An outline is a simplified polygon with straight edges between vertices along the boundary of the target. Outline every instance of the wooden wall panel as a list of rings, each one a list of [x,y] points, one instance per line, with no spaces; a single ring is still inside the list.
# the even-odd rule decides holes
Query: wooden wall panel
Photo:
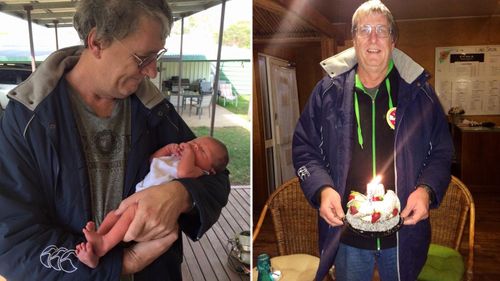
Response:
[[[486,17],[482,18],[470,18],[442,20],[414,21],[406,21],[397,23],[400,33],[400,37],[396,46],[412,57],[416,61],[420,64],[432,75],[434,75],[435,65],[435,48],[438,47],[467,45],[500,45],[500,17]],[[431,82],[434,86],[434,78],[431,78]]]
[[[417,62],[423,66],[431,75],[430,83],[434,86],[435,56],[435,48],[449,46],[476,45],[500,45],[500,17],[486,17],[482,18],[470,18],[442,20],[416,21],[397,22],[400,33],[400,37],[397,43],[397,47],[412,57]],[[500,115],[473,116],[467,115],[464,118],[480,122],[491,121],[500,124]]]

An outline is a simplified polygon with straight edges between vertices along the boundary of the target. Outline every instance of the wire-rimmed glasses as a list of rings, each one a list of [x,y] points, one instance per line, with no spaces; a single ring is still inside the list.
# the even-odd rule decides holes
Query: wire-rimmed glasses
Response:
[[[136,54],[133,52],[118,39],[114,37],[115,40],[120,43],[123,47],[127,49],[132,57],[136,60],[139,70],[141,70],[154,61],[158,61],[163,55],[163,54],[167,52],[167,48],[163,48],[156,53],[157,54],[152,54],[148,56],[140,56]]]
[[[369,37],[372,32],[372,30],[375,30],[376,36],[379,38],[385,38],[389,37],[392,33],[392,29],[389,27],[385,25],[381,25],[381,24],[374,26],[370,25],[366,24],[368,25],[363,25],[355,28],[354,31],[356,32],[357,36],[364,38]]]

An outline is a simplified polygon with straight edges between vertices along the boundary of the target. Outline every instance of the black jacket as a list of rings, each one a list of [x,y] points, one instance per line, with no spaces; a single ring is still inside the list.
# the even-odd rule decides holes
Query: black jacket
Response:
[[[354,112],[353,95],[356,60],[353,47],[322,62],[322,65],[329,75],[318,83],[312,93],[300,117],[296,127],[293,142],[293,161],[305,195],[314,208],[319,209],[320,205],[318,194],[323,187],[333,187],[339,194],[341,198],[345,198],[348,169],[351,164],[352,146],[356,138],[353,134]],[[401,210],[405,208],[409,196],[418,185],[425,184],[431,188],[435,196],[435,200],[430,207],[435,209],[440,204],[450,181],[450,171],[453,146],[445,115],[436,95],[427,81],[428,76],[421,67],[405,54],[395,48],[393,52],[393,60],[400,77],[398,85],[398,97],[394,143],[394,171],[396,183],[395,191],[401,202]],[[425,219],[412,226],[403,226],[397,233],[398,269],[399,281],[415,281],[425,262],[430,241],[430,220]],[[342,227],[331,227],[325,220],[318,216],[320,263],[315,280],[322,280],[334,263],[339,243]],[[348,202],[342,202],[343,207]]]
[[[91,269],[79,262],[74,253],[75,246],[85,240],[81,230],[92,217],[90,200],[89,183],[85,159],[76,125],[62,74],[78,60],[79,48],[67,48],[52,54],[34,75],[9,94],[11,99],[0,124],[0,274],[11,280],[119,280],[122,268],[123,245],[117,246],[101,258],[97,269]],[[129,97],[131,106],[131,148],[127,161],[124,198],[134,193],[134,187],[148,172],[150,155],[165,144],[182,142],[192,139],[194,135],[172,106],[149,81],[145,80],[135,94]],[[181,215],[179,222],[181,230],[194,240],[199,239],[217,220],[223,207],[227,202],[229,191],[228,172],[196,179],[179,179],[189,192],[197,207],[189,214]],[[179,238],[168,251],[141,272],[135,275],[135,281],[148,280],[181,280],[182,237],[179,233]]]

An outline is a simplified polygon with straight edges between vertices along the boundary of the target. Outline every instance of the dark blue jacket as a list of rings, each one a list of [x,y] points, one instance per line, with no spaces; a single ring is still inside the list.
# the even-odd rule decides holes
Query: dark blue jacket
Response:
[[[101,258],[97,269],[91,269],[79,262],[74,253],[75,246],[85,240],[81,230],[92,217],[87,169],[79,134],[71,108],[71,104],[61,75],[78,60],[79,48],[69,48],[54,53],[26,82],[10,93],[11,100],[0,123],[0,274],[11,280],[119,280],[122,268],[123,245],[118,246]],[[193,134],[171,105],[149,81],[145,79],[135,95],[130,96],[131,112],[131,149],[128,156],[123,198],[134,193],[134,186],[149,172],[149,155],[166,144],[183,142],[194,138]],[[187,189],[196,205],[192,213],[180,215],[179,223],[181,230],[194,240],[199,239],[217,220],[229,194],[228,172],[196,179],[179,179]],[[179,238],[166,253],[135,276],[135,281],[145,280],[181,280],[182,238],[179,232]]]
[[[293,160],[296,171],[301,180],[302,189],[313,207],[319,210],[318,191],[327,186],[332,187],[344,198],[352,148],[354,116],[353,96],[355,68],[357,63],[353,49],[349,49],[321,63],[329,75],[317,84],[298,122],[293,139]],[[394,145],[395,163],[396,192],[401,202],[402,210],[406,205],[408,197],[419,184],[427,184],[436,195],[431,207],[437,207],[443,197],[450,180],[450,170],[453,148],[447,122],[439,100],[427,81],[428,76],[421,67],[396,48],[392,54],[395,66],[400,74]],[[425,262],[430,241],[430,224],[427,218],[413,226],[403,226],[397,235],[398,247],[397,251],[399,280],[406,281],[415,280]],[[342,228],[330,226],[319,216],[319,230],[320,264],[315,280],[322,280],[334,262]],[[348,202],[342,202],[343,207]]]

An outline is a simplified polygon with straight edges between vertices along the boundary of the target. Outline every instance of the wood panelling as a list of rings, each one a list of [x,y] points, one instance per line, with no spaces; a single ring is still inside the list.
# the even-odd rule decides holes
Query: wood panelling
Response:
[[[396,47],[402,50],[409,55],[420,64],[434,77],[435,67],[435,47],[473,45],[500,45],[500,17],[467,18],[458,19],[426,20],[397,22],[400,34]],[[434,78],[432,77],[430,81],[434,86]]]
[[[456,161],[460,172],[459,176],[465,184],[476,186],[490,186],[492,185],[500,187],[500,177],[497,176],[500,169],[500,149],[497,147],[500,142],[500,130],[477,127],[472,128],[468,127],[462,128],[454,127],[452,131],[455,148]]]

